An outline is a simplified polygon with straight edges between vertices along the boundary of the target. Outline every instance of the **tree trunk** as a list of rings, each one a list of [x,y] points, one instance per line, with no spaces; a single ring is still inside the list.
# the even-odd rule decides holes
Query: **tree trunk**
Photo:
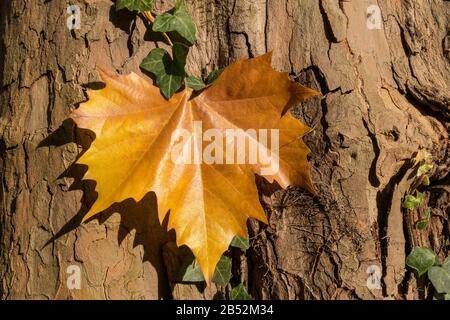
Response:
[[[189,69],[193,75],[202,76],[239,58],[250,58],[272,50],[274,68],[288,72],[296,81],[319,90],[321,94],[293,110],[294,115],[314,129],[305,139],[312,150],[311,167],[319,195],[315,197],[295,187],[278,191],[260,179],[261,202],[271,220],[268,226],[251,221],[252,248],[244,254],[234,253],[234,284],[245,281],[254,297],[266,299],[319,299],[426,298],[429,292],[419,290],[415,276],[405,265],[405,257],[415,245],[430,247],[442,258],[449,254],[449,156],[448,135],[450,111],[450,35],[449,28],[450,2],[441,0],[377,1],[379,7],[368,9],[375,2],[367,0],[200,0],[187,0],[187,5],[198,26],[198,42],[189,57]],[[174,283],[179,260],[173,234],[160,225],[156,216],[155,199],[149,195],[139,202],[129,201],[116,205],[96,219],[80,225],[81,218],[95,198],[94,185],[79,181],[86,168],[71,165],[92,139],[89,133],[78,130],[67,118],[71,109],[87,99],[86,88],[100,87],[96,65],[126,73],[139,71],[139,64],[155,45],[145,32],[147,25],[141,17],[124,10],[116,12],[110,0],[75,0],[81,10],[81,30],[70,30],[66,27],[67,3],[63,1],[11,0],[0,3],[0,77],[1,81],[0,160],[1,171],[0,208],[0,297],[6,299],[113,299],[214,298],[230,288],[198,287]],[[431,185],[425,189],[426,205],[417,211],[404,212],[401,207],[402,200],[416,182],[411,160],[421,148],[433,154],[435,165],[431,174]],[[81,271],[81,289],[69,289],[67,267],[77,265]],[[423,215],[425,206],[432,209],[431,225],[424,231],[418,232],[413,225]],[[369,266],[381,271],[381,289],[368,288]],[[369,28],[377,17],[380,8],[381,29]],[[170,6],[157,1],[155,12],[160,13]]]

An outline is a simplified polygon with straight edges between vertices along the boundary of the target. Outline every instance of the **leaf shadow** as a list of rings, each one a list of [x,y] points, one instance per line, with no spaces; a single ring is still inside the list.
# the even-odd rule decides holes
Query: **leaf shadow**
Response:
[[[162,34],[163,33],[153,31],[151,26],[145,19],[144,22],[145,27],[146,25],[146,30],[144,34],[144,40],[147,41],[155,42],[157,46],[158,42],[165,43],[166,43],[166,40]]]
[[[129,33],[132,27],[132,25],[136,18],[136,14],[133,12],[126,9],[118,10],[116,10],[115,5],[112,5],[109,11],[109,19],[113,24],[116,28],[119,28],[124,31]]]
[[[158,298],[167,299],[171,297],[167,276],[162,258],[162,246],[176,237],[173,231],[167,232],[167,219],[161,224],[158,217],[156,194],[149,192],[139,202],[132,199],[127,199],[119,203],[114,204],[104,211],[87,220],[86,223],[97,219],[99,224],[103,224],[116,212],[121,216],[117,239],[119,247],[126,237],[135,229],[133,248],[142,244],[144,252],[142,259],[143,262],[149,261],[156,271],[158,280]],[[82,219],[96,199],[98,194],[95,190],[96,182],[91,180],[82,180],[87,170],[87,166],[74,163],[60,174],[58,178],[71,178],[73,182],[67,191],[79,190],[83,191],[80,210],[57,231],[54,236],[47,241],[43,248],[56,242],[64,236],[74,231],[82,224]],[[81,146],[86,151],[96,136],[89,130],[77,128],[73,120],[69,119],[63,122],[60,127],[39,143],[38,147],[59,146],[74,142]],[[82,155],[83,151],[78,157]]]

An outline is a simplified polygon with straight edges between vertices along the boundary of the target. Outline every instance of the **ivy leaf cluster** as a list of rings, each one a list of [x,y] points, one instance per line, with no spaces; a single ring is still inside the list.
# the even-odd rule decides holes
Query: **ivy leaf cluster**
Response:
[[[168,40],[170,47],[170,51],[163,48],[156,48],[152,50],[142,62],[139,66],[144,70],[150,72],[155,78],[156,85],[160,88],[161,92],[165,98],[169,100],[183,85],[197,91],[203,90],[212,84],[218,77],[222,70],[214,70],[205,80],[188,74],[185,69],[187,56],[191,47],[197,42],[197,28],[194,21],[182,1],[177,1],[174,8],[155,17],[151,13],[153,6],[153,0],[116,0],[116,10],[126,9],[143,13],[145,17],[150,17],[152,31],[162,33]],[[171,37],[178,40],[172,44]]]

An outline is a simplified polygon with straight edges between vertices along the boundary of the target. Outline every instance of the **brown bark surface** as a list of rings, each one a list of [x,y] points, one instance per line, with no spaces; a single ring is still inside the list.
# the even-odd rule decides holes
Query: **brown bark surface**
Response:
[[[414,245],[430,247],[442,258],[449,254],[449,155],[448,136],[450,112],[450,2],[441,0],[406,0],[402,1],[336,0],[190,0],[186,3],[198,26],[198,42],[189,55],[189,69],[195,76],[202,76],[239,58],[250,58],[273,50],[273,64],[276,69],[289,72],[293,79],[318,90],[323,94],[294,109],[293,114],[314,129],[305,139],[312,150],[311,165],[319,196],[315,197],[295,187],[282,192],[260,180],[261,202],[270,218],[268,227],[250,221],[252,247],[246,254],[234,253],[234,283],[245,281],[254,296],[265,299],[320,299],[425,298],[428,292],[419,293],[415,276],[405,265],[405,257]],[[157,220],[155,200],[150,194],[138,203],[131,200],[114,206],[98,218],[80,226],[81,218],[95,198],[94,184],[79,181],[86,169],[71,165],[93,137],[77,129],[67,118],[71,109],[87,99],[85,89],[101,86],[94,66],[99,65],[122,73],[139,72],[139,64],[155,45],[142,17],[126,11],[116,12],[110,0],[75,0],[81,9],[81,29],[70,31],[66,26],[66,1],[12,0],[0,3],[0,179],[0,298],[7,299],[112,299],[209,298],[220,296],[229,289],[175,284],[173,280],[180,262],[172,233],[167,233]],[[407,213],[401,209],[402,200],[414,182],[411,160],[417,151],[424,148],[432,154],[436,164],[431,174],[431,185],[425,189],[426,202],[432,213],[431,226],[419,233],[413,225],[424,214],[423,209]],[[73,264],[81,266],[82,286],[80,290],[68,290],[66,267]],[[382,29],[367,29],[367,7],[375,3],[380,6],[383,21]],[[369,290],[366,284],[370,264],[382,269],[382,290]],[[155,12],[160,13],[171,5],[158,0]]]

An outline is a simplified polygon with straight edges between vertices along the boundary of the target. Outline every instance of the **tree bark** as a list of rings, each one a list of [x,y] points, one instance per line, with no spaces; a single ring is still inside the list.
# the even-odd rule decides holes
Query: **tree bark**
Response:
[[[295,108],[292,114],[314,129],[305,139],[311,150],[311,168],[319,194],[315,197],[295,187],[277,191],[260,179],[261,202],[270,219],[269,226],[249,221],[252,248],[244,254],[234,253],[234,284],[245,281],[254,297],[266,299],[363,299],[384,298],[411,299],[428,297],[428,291],[419,291],[416,277],[405,265],[405,257],[415,245],[430,247],[442,258],[449,255],[449,155],[448,136],[450,112],[450,35],[449,28],[450,2],[441,0],[378,0],[382,22],[381,29],[368,29],[368,9],[374,0],[225,0],[189,0],[187,5],[198,26],[198,42],[191,51],[188,69],[193,75],[202,76],[239,58],[250,58],[273,50],[273,64],[276,69],[289,72],[293,80],[320,90],[322,94]],[[71,165],[92,140],[90,133],[78,130],[67,118],[71,110],[86,99],[86,89],[102,86],[95,69],[97,65],[124,73],[139,72],[139,64],[155,45],[146,29],[148,25],[142,17],[124,10],[116,12],[110,0],[80,0],[75,3],[81,7],[81,30],[70,30],[66,27],[67,3],[62,1],[12,0],[0,3],[0,104],[1,108],[0,131],[1,200],[0,207],[0,297],[6,299],[108,299],[211,298],[224,295],[230,288],[193,286],[174,283],[180,261],[173,235],[157,222],[155,198],[149,195],[137,203],[131,200],[114,206],[98,218],[80,226],[81,218],[95,198],[94,184],[79,181],[86,168]],[[431,173],[431,185],[425,189],[426,207],[405,213],[401,207],[402,200],[415,182],[415,169],[410,161],[421,148],[433,154],[435,165]],[[80,266],[82,283],[80,290],[69,290],[66,284],[70,264]],[[368,289],[368,266],[378,266],[381,271],[381,289]],[[431,224],[425,231],[419,232],[413,227],[427,206],[432,210]],[[162,12],[171,5],[157,1],[155,13]]]

